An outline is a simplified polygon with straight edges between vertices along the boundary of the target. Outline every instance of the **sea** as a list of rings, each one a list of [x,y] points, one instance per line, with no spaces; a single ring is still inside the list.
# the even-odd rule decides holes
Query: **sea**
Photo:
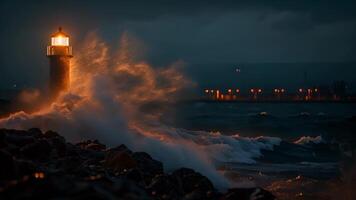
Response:
[[[200,135],[200,138],[206,138],[203,143],[224,145],[224,150],[211,149],[211,153],[215,155],[216,167],[237,183],[261,186],[273,191],[281,198],[297,199],[303,197],[302,199],[332,199],[334,194],[330,194],[331,189],[339,188],[340,191],[354,183],[344,182],[348,177],[348,173],[355,173],[356,125],[356,104],[352,103],[268,103],[213,102],[192,101],[181,103],[175,106],[175,117],[162,116],[162,122],[194,135]]]

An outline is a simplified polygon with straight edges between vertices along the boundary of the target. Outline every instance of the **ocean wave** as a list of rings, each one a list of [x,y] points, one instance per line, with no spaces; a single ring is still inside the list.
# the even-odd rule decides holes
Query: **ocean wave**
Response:
[[[256,159],[262,156],[261,150],[268,150],[273,151],[274,147],[278,145],[282,142],[282,139],[277,137],[260,136],[258,137],[244,137],[237,134],[233,135],[224,135],[219,132],[196,131],[192,131],[184,129],[176,128],[160,125],[155,130],[151,130],[151,132],[156,132],[163,133],[167,136],[168,135],[176,140],[182,139],[189,142],[193,142],[199,146],[209,155],[212,160],[219,162],[229,162],[248,163],[252,164],[257,162]]]
[[[312,136],[303,136],[298,139],[299,140],[294,141],[295,144],[301,144],[299,145],[310,144],[315,144],[326,143],[326,141],[321,137],[323,136],[310,137]]]

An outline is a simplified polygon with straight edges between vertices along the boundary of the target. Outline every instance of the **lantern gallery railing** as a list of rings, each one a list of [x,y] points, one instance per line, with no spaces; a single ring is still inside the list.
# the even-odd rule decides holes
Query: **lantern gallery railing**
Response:
[[[72,46],[47,46],[47,56],[59,55],[63,55],[72,56]]]

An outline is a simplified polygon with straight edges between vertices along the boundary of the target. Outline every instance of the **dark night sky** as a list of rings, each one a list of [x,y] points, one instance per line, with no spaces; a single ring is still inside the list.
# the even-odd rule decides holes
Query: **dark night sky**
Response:
[[[94,30],[114,48],[118,45],[119,38],[123,31],[128,31],[143,41],[147,49],[146,59],[155,65],[163,66],[178,60],[186,61],[186,73],[202,86],[224,86],[241,82],[248,86],[258,85],[269,86],[285,85],[293,87],[301,83],[304,71],[307,71],[311,84],[329,83],[335,79],[345,79],[355,88],[356,59],[356,1],[301,0],[297,1],[280,0],[270,1],[212,1],[206,0],[184,1],[115,1],[103,0],[99,1],[83,0],[69,1],[1,0],[0,5],[0,52],[0,88],[10,88],[14,83],[22,87],[37,87],[45,83],[48,70],[48,61],[44,54],[49,35],[60,25],[72,36],[73,46],[81,42],[86,34]],[[242,70],[238,82],[234,73],[235,66],[240,66]]]

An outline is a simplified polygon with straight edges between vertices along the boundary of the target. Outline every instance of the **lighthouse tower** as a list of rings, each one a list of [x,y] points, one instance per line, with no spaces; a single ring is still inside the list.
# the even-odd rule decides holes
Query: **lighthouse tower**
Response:
[[[47,57],[49,58],[50,68],[50,82],[49,84],[50,94],[52,98],[56,98],[61,92],[69,89],[70,85],[70,60],[73,56],[72,55],[72,48],[69,44],[69,36],[62,31],[61,27],[59,27],[58,32],[54,33],[51,37],[50,46],[47,46]]]

